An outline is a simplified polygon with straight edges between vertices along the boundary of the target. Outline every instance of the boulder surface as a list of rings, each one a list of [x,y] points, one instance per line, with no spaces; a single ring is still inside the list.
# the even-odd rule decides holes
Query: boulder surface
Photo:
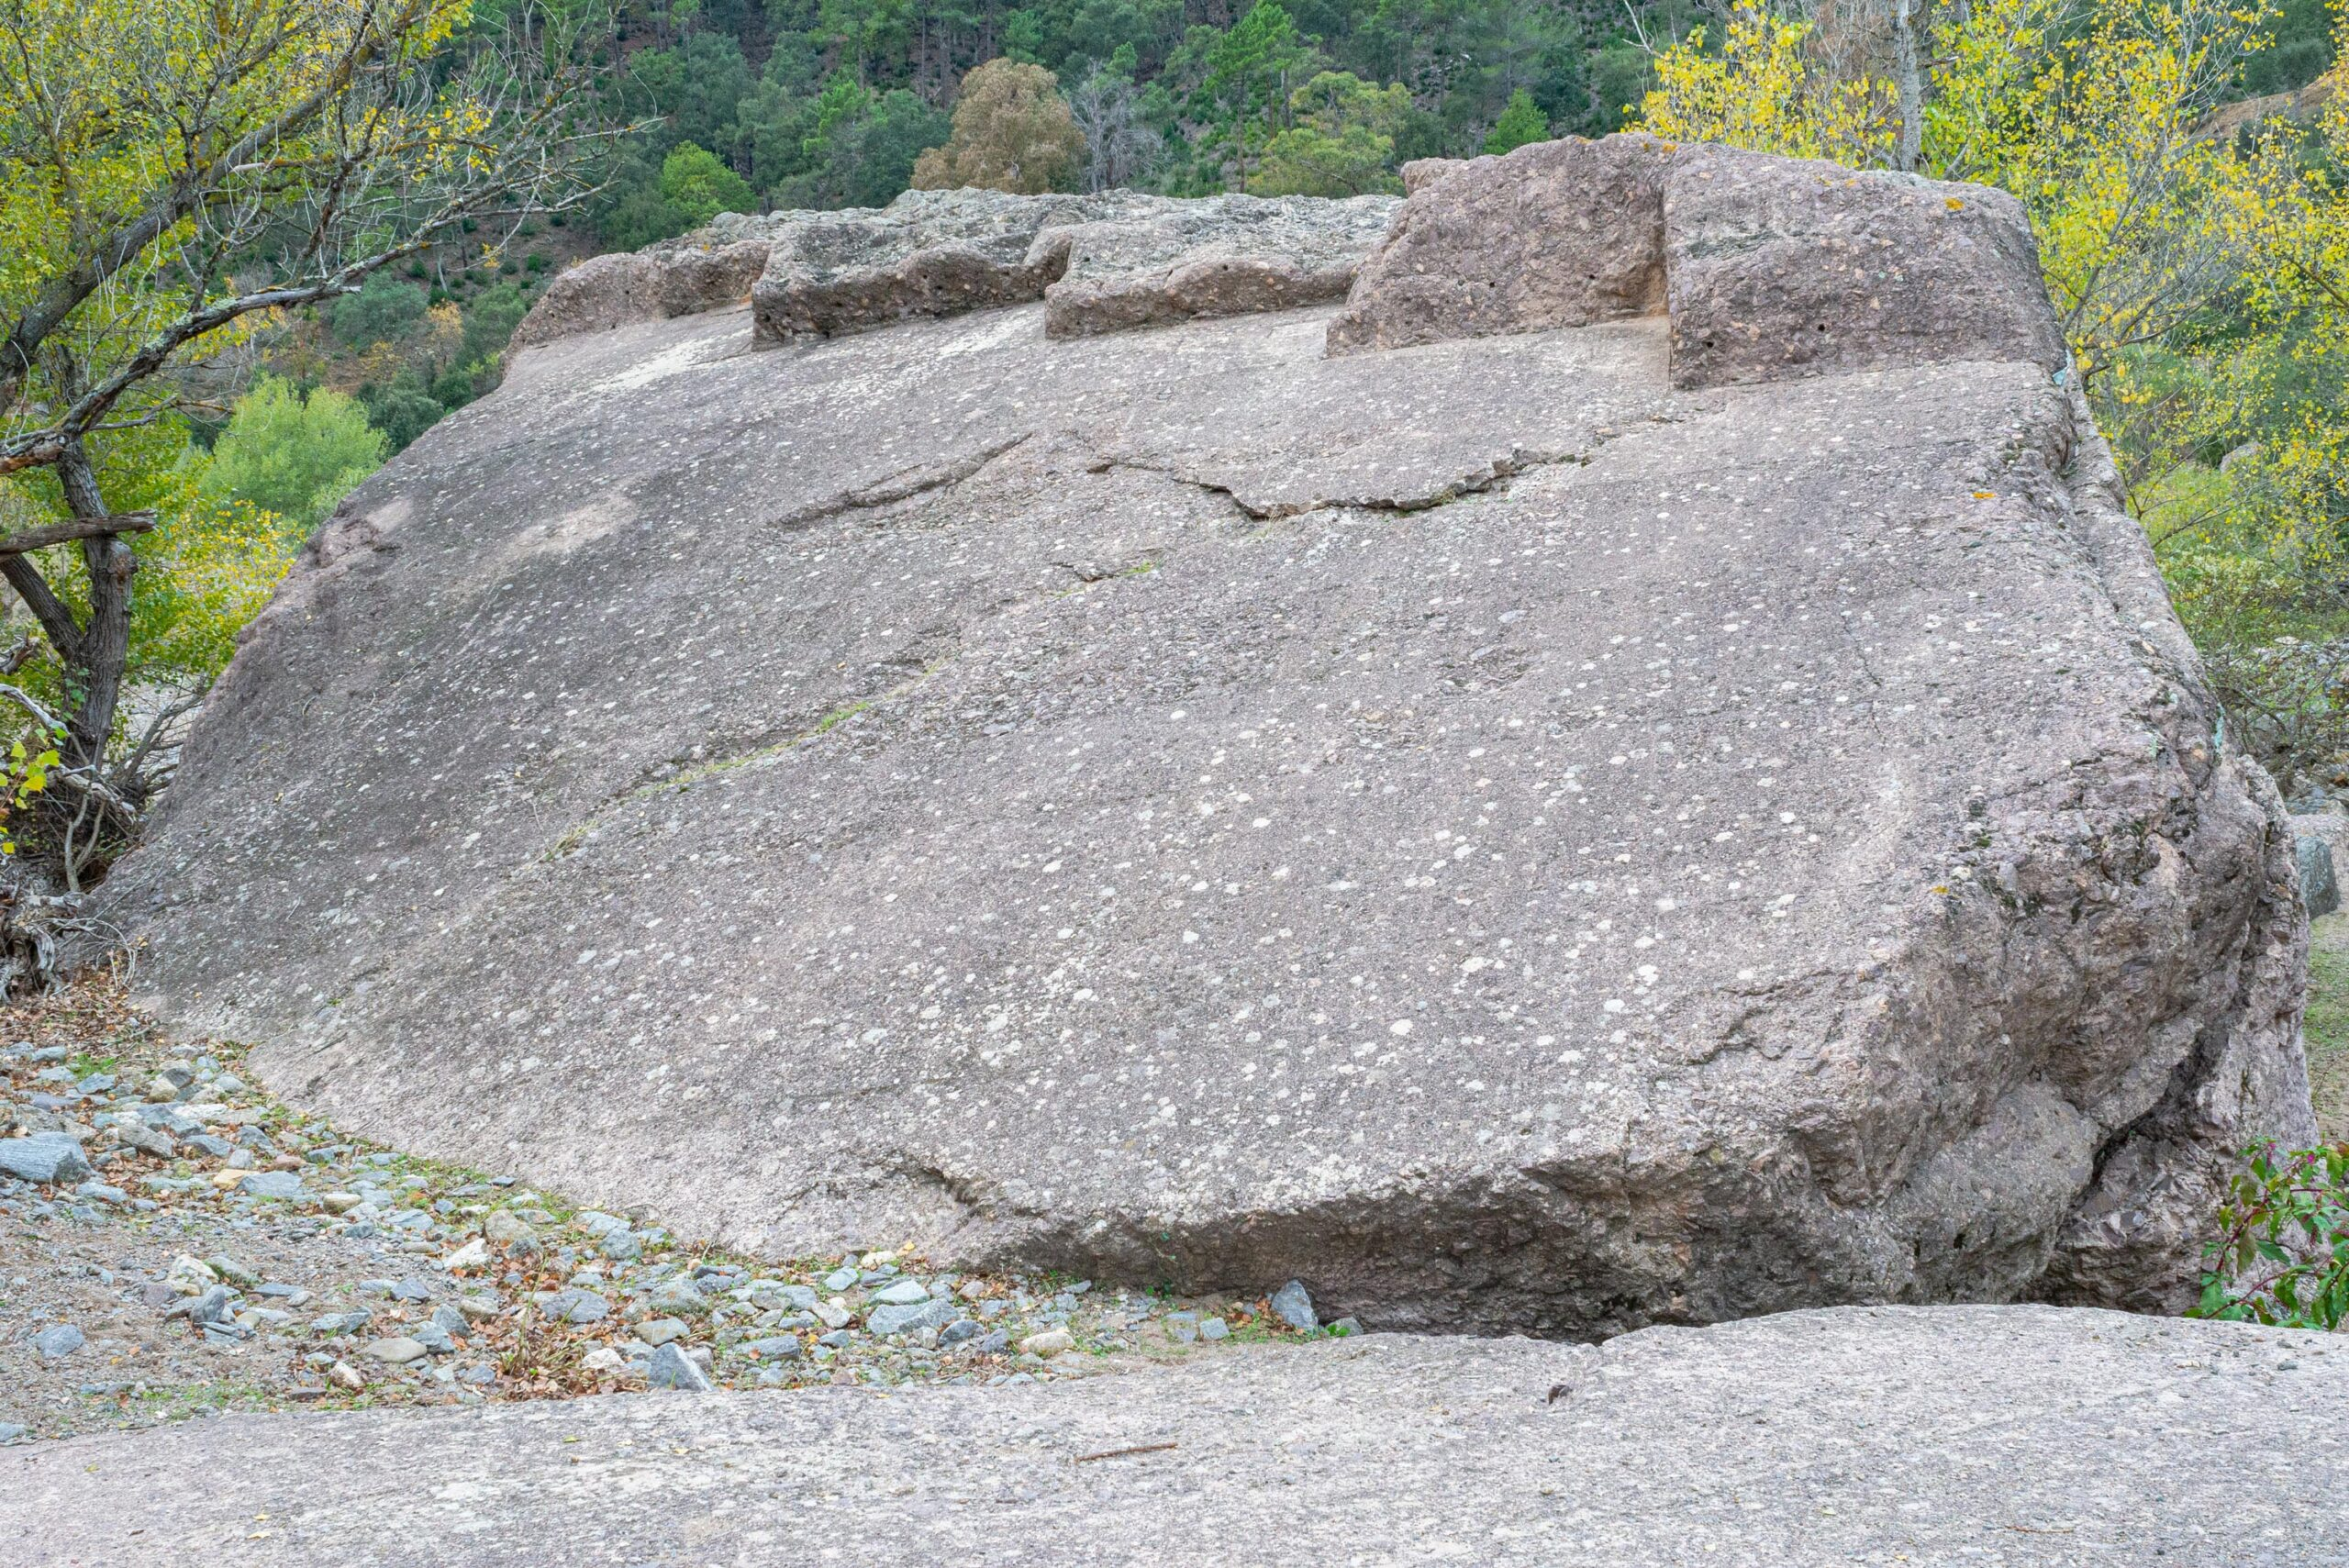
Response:
[[[1795,1568],[1856,1562],[2194,1563],[2205,1568],[2309,1568],[2349,1559],[2349,1469],[2337,1416],[2349,1394],[2349,1351],[2330,1335],[2043,1308],[1876,1309],[1796,1314],[1706,1329],[1647,1329],[1600,1347],[1387,1336],[1250,1351],[1200,1366],[1028,1386],[632,1396],[460,1409],[225,1418],[1,1451],[18,1562],[29,1568],[104,1562],[392,1568],[816,1562],[841,1542],[885,1540],[905,1560],[998,1564],[1411,1562],[1683,1568],[1693,1562]]]
[[[500,1167],[774,1254],[916,1240],[946,1261],[1260,1290],[1297,1276],[1331,1318],[1581,1335],[1854,1300],[2049,1299],[2154,1308],[2190,1293],[2218,1162],[2257,1134],[2312,1135],[2298,1029],[2304,935],[2291,834],[2269,780],[2234,750],[2083,408],[2031,352],[1675,389],[1669,319],[1644,317],[1325,358],[1326,307],[1056,341],[1033,303],[752,353],[739,309],[567,339],[522,356],[503,391],[445,421],[350,498],[245,643],[198,728],[154,836],[106,885],[147,945],[139,979],[172,1019],[250,1040],[272,1085],[405,1146]],[[1419,182],[1427,197],[1505,158]]]

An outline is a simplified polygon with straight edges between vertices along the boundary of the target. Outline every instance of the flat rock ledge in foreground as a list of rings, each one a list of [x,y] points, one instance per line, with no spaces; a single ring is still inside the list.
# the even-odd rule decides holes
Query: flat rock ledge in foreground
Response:
[[[631,1395],[465,1411],[231,1417],[0,1452],[11,1562],[37,1568],[121,1563],[284,1568],[597,1568],[659,1564],[714,1568],[858,1559],[1065,1568],[1117,1564],[1475,1563],[1483,1568],[1787,1568],[1864,1563],[2321,1568],[2349,1560],[2349,1346],[2323,1334],[2044,1308],[1875,1308],[1800,1313],[1698,1330],[1648,1329],[1598,1347],[1386,1336],[1241,1353],[1216,1365],[1025,1386],[718,1396]]]
[[[521,356],[504,390],[440,424],[344,505],[218,684],[151,838],[106,884],[113,909],[148,942],[139,978],[175,1024],[249,1040],[271,1085],[393,1144],[496,1168],[777,1256],[914,1241],[940,1262],[1257,1292],[1298,1276],[1330,1318],[1584,1336],[1850,1301],[2035,1300],[2161,1309],[2189,1300],[2220,1164],[2256,1135],[2313,1136],[2299,1030],[2304,932],[2292,834],[2269,779],[2233,748],[2090,420],[2046,358],[2047,303],[1988,194],[1617,138],[1426,172],[1346,305],[1053,339],[1048,300],[753,351],[739,308],[567,338]],[[1475,236],[1594,272],[1561,166],[1613,159],[1660,175],[1652,241],[1674,315],[1585,321],[1476,317],[1395,284],[1423,263],[1469,267]],[[1882,314],[1920,292],[1953,295],[1954,360]],[[1334,316],[1411,344],[1325,358]],[[1691,362],[1685,312],[1709,299],[1726,336]],[[1181,225],[1103,251],[1145,261],[1187,243]]]

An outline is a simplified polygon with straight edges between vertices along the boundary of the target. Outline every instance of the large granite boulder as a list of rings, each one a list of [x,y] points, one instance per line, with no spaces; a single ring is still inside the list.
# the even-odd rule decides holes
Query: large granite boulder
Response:
[[[2312,1135],[2298,1030],[2304,934],[2290,831],[2267,777],[2234,750],[2083,408],[2041,362],[2010,355],[1675,390],[1668,319],[1650,317],[1326,359],[1327,307],[1054,340],[1033,303],[751,353],[739,310],[573,337],[521,355],[501,392],[445,421],[350,498],[245,643],[197,730],[152,839],[106,884],[112,910],[144,940],[139,984],[173,1020],[249,1040],[272,1086],[406,1146],[505,1168],[771,1253],[918,1240],[944,1260],[1064,1266],[1105,1278],[1261,1288],[1299,1275],[1333,1317],[1586,1334],[1842,1301],[2047,1298],[2157,1308],[2190,1293],[2219,1163],[2256,1134]]]
[[[2021,205],[2003,191],[1625,134],[1591,141],[1569,138],[1463,162],[1411,165],[1410,196],[1396,221],[1394,239],[1364,269],[1328,339],[1333,355],[1475,336],[1541,330],[1629,317],[1668,315],[1674,384],[1691,388],[1940,361],[2015,360],[2057,370],[2066,361],[2063,338],[2041,283],[2036,249]]]
[[[1492,1568],[1996,1564],[2191,1563],[2199,1568],[2309,1568],[2349,1560],[2349,1473],[2335,1429],[2349,1392],[2349,1348],[2327,1334],[2047,1309],[1980,1307],[1809,1312],[1699,1330],[1649,1329],[1598,1347],[1387,1336],[1232,1352],[1208,1364],[1031,1386],[605,1397],[569,1403],[277,1416],[241,1414],[6,1451],[16,1562],[36,1568],[106,1561],[105,1543],[136,1542],[120,1559],[195,1568],[425,1568],[825,1561],[844,1543],[884,1540],[904,1561],[1083,1568],[1108,1563],[1472,1563]]]

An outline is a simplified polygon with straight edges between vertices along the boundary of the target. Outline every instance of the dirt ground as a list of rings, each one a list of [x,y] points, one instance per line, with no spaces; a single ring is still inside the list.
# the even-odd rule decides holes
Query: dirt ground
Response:
[[[644,1216],[597,1214],[501,1174],[416,1159],[366,1142],[273,1100],[242,1075],[234,1046],[169,1040],[109,983],[90,981],[40,1005],[0,1010],[0,1156],[70,1140],[82,1162],[47,1181],[0,1175],[0,1441],[30,1440],[247,1407],[435,1404],[569,1396],[659,1384],[761,1388],[832,1383],[1040,1381],[1224,1351],[1235,1344],[1299,1332],[1262,1301],[1187,1300],[1102,1289],[1069,1277],[945,1274],[907,1249],[776,1262],[689,1244]]]

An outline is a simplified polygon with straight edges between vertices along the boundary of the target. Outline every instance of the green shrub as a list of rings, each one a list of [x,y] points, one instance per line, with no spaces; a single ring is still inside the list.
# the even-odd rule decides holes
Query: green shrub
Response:
[[[1513,93],[1483,145],[1483,150],[1488,154],[1504,154],[1520,146],[1549,139],[1551,132],[1549,120],[1524,88],[1519,88]]]
[[[756,198],[748,183],[712,153],[690,142],[684,142],[668,154],[662,166],[659,185],[662,197],[694,225],[706,223],[723,212],[751,213],[757,210]]]
[[[324,388],[305,395],[281,378],[263,376],[239,402],[219,436],[198,485],[200,496],[217,506],[242,500],[263,511],[278,514],[306,528],[318,523],[343,495],[382,463],[386,453],[385,438],[370,425],[365,411],[351,398]]]
[[[2349,1316],[2349,1144],[2279,1152],[2272,1140],[2247,1151],[2243,1168],[2232,1178],[2218,1218],[2221,1235],[2207,1246],[2200,1299],[2188,1316],[2288,1327],[2336,1330]]]
[[[341,297],[333,307],[332,321],[335,336],[350,347],[362,347],[380,341],[395,341],[412,332],[427,309],[428,296],[425,289],[380,273],[368,279],[357,293]]]
[[[466,364],[494,360],[501,353],[529,306],[518,288],[509,283],[503,283],[477,295],[465,309],[460,360]]]
[[[371,424],[383,435],[389,456],[404,450],[448,411],[441,401],[427,389],[416,371],[404,371],[388,384],[362,388],[358,396]]]

